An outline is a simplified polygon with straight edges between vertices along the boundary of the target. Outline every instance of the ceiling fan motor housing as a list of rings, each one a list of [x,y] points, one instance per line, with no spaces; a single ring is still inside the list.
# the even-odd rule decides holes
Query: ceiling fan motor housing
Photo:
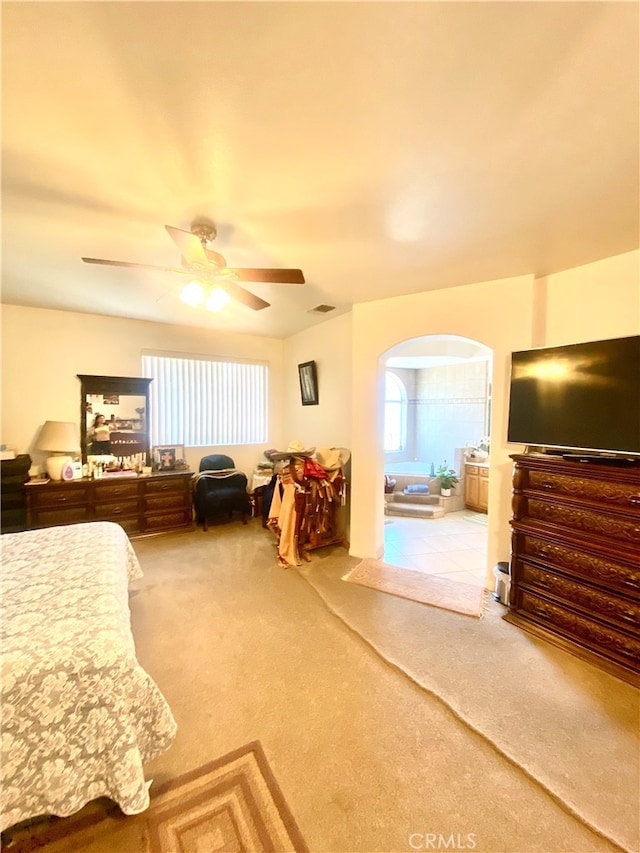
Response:
[[[217,234],[217,229],[212,221],[204,218],[193,220],[191,227],[191,232],[199,238],[203,245],[205,248],[207,243],[214,240]]]

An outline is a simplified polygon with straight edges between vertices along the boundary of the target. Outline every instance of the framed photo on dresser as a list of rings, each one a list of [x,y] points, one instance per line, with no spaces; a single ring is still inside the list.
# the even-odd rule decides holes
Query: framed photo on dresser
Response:
[[[161,471],[167,471],[176,470],[176,461],[184,458],[184,446],[179,446],[173,445],[171,446],[162,446],[154,447],[152,455],[154,462],[154,469]]]

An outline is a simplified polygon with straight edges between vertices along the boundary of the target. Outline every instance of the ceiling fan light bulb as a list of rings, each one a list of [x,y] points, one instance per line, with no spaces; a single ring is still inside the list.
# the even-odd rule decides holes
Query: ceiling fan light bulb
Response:
[[[204,289],[200,283],[196,281],[192,281],[183,288],[180,294],[180,299],[191,307],[195,307],[203,301],[204,295]]]
[[[218,312],[226,305],[230,298],[227,292],[221,288],[213,288],[208,297],[205,306],[207,310]]]

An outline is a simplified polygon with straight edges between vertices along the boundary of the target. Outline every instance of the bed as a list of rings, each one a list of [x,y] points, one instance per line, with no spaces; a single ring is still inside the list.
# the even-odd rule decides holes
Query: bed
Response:
[[[137,661],[130,621],[128,583],[143,576],[135,554],[121,526],[110,522],[94,522],[3,535],[0,539],[2,574],[1,662],[2,666],[2,758],[0,770],[2,787],[2,830],[30,817],[49,814],[67,817],[97,797],[110,797],[126,815],[146,810],[150,798],[142,765],[164,752],[174,740],[177,725],[158,687]]]

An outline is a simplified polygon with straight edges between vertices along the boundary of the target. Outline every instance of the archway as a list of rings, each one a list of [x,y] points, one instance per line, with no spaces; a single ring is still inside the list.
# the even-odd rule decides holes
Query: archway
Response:
[[[383,446],[385,479],[384,561],[418,570],[446,575],[451,579],[484,584],[487,576],[488,462],[470,457],[484,455],[489,445],[491,414],[492,350],[482,343],[455,335],[429,335],[406,340],[393,346],[381,355],[380,362],[385,377],[382,406],[384,414]],[[458,481],[450,497],[440,496],[439,470],[453,470]],[[484,497],[482,502],[478,498],[480,488]]]

